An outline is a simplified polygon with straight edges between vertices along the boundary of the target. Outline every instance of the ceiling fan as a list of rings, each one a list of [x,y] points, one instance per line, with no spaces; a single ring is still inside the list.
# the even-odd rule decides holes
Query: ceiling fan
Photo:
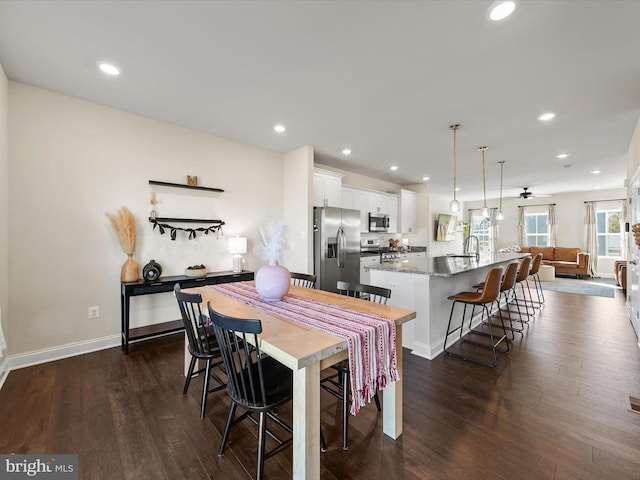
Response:
[[[519,195],[519,197],[524,199],[533,198],[535,197],[533,193],[528,190],[529,187],[523,187],[523,193],[522,191]]]

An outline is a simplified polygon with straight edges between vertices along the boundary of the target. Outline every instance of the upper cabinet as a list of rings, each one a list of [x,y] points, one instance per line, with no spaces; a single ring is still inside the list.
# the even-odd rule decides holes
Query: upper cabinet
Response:
[[[398,232],[405,233],[417,233],[417,193],[409,190],[402,189],[397,192],[399,195],[399,218],[400,222],[398,226]]]
[[[361,232],[368,232],[369,224],[368,212],[381,213],[389,215],[390,226],[389,233],[393,233],[398,232],[398,196],[394,194],[346,186],[342,188],[342,208],[356,209],[360,211],[361,227]]]
[[[318,169],[314,169],[313,178],[313,206],[323,207],[324,206],[343,207],[342,175],[334,172]]]

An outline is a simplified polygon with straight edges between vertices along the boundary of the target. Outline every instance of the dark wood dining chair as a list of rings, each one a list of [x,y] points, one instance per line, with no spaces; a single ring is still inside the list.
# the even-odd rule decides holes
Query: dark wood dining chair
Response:
[[[182,292],[179,284],[175,284],[174,290],[183,322],[188,343],[188,350],[191,355],[191,359],[182,394],[187,394],[192,377],[196,374],[204,373],[200,418],[204,418],[208,395],[225,388],[227,384],[214,372],[213,367],[220,367],[223,363],[220,351],[208,317],[201,312],[202,295]],[[205,360],[205,367],[194,372],[197,360]],[[210,379],[213,378],[218,384],[213,388],[209,390]]]
[[[263,356],[259,347],[258,336],[262,331],[261,320],[229,317],[216,312],[209,303],[208,309],[211,322],[221,353],[228,379],[227,390],[231,403],[218,455],[223,456],[231,428],[247,418],[258,425],[258,440],[256,478],[262,480],[265,460],[292,444],[293,438],[282,440],[266,428],[266,419],[270,419],[289,433],[293,433],[292,428],[274,414],[276,408],[293,399],[293,375],[291,370],[271,357]],[[266,434],[279,444],[270,451],[265,453]],[[238,406],[246,411],[234,419]],[[251,415],[255,413],[260,415],[257,422]]]
[[[315,288],[316,276],[311,274],[304,274],[300,273],[290,272],[291,280],[291,284],[294,285],[301,286],[307,288]]]
[[[342,404],[343,436],[343,449],[348,450],[348,420],[351,401],[350,388],[350,373],[348,359],[329,367],[337,371],[336,373],[321,379],[321,388],[340,400]],[[352,297],[365,299],[377,303],[386,304],[391,295],[391,290],[382,287],[338,281],[337,286],[338,293]],[[379,397],[376,391],[373,397],[378,411],[381,411]],[[325,451],[327,447],[323,444]]]

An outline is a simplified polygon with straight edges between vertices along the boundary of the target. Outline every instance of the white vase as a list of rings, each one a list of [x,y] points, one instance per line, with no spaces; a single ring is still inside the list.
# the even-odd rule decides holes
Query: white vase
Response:
[[[291,281],[290,273],[287,268],[278,264],[276,260],[270,260],[268,265],[262,266],[257,272],[255,278],[255,286],[258,293],[262,299],[268,302],[279,301],[282,297],[288,293]]]

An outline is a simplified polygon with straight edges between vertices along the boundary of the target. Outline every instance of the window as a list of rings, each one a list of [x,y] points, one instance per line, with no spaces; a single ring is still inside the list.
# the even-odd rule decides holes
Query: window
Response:
[[[489,218],[479,215],[472,214],[471,229],[470,234],[478,238],[479,246],[479,250],[482,252],[486,252],[490,251],[490,225]]]
[[[622,241],[620,221],[621,213],[621,209],[613,209],[609,210],[597,210],[597,230],[598,252],[598,257],[613,257],[620,258],[622,253],[621,250]]]
[[[547,222],[548,218],[548,213],[537,213],[535,214],[525,214],[525,242],[527,246],[548,246],[549,242],[548,235],[549,231]]]

